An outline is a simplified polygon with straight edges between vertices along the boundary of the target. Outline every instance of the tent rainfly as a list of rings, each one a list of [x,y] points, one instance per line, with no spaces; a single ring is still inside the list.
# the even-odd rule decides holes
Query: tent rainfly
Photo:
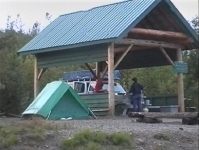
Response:
[[[61,81],[54,81],[52,82],[47,84],[45,87],[39,94],[35,99],[29,106],[22,114],[25,118],[26,115],[38,115],[51,120],[59,120],[62,118],[68,118],[77,119],[90,118],[93,113],[91,111],[78,94],[67,84]]]

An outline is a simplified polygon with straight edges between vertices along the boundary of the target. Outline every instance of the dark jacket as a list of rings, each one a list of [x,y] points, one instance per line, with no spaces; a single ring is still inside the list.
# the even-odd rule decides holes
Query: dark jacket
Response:
[[[143,91],[143,86],[140,84],[136,82],[134,82],[131,87],[129,92],[132,93],[134,94],[132,95],[141,94],[142,89]]]

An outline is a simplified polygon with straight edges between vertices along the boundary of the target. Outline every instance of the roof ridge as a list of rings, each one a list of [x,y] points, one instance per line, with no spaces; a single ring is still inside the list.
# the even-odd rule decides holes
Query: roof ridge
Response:
[[[84,12],[82,9],[81,11],[77,11],[64,14],[58,16],[60,17],[73,14],[77,13]]]
[[[81,12],[87,12],[92,10],[95,9],[102,7],[113,5],[121,3],[126,3],[124,2],[133,1],[131,0],[121,0],[121,1],[113,3],[106,4],[98,6],[96,6],[86,10],[81,10],[77,11],[64,14],[60,15],[59,17],[67,15],[69,15]]]

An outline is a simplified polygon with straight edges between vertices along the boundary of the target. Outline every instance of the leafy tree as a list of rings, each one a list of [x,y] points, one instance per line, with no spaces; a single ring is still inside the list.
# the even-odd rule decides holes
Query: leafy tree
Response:
[[[32,67],[30,63],[26,63],[28,59],[21,59],[23,58],[17,56],[16,51],[19,49],[26,43],[31,39],[31,36],[21,33],[19,33],[12,29],[8,29],[10,30],[6,30],[0,34],[0,69],[0,80],[3,85],[5,85],[5,89],[2,89],[0,95],[0,110],[3,110],[7,112],[18,113],[19,113],[19,110],[21,103],[22,100],[26,100],[30,95],[29,94],[31,93],[27,92],[27,90],[33,84],[29,82],[31,77],[26,70],[27,68],[31,68]]]
[[[198,72],[199,54],[198,49],[193,49],[195,50],[188,51],[185,53],[184,54],[184,60],[188,63],[189,71],[188,69],[189,73],[186,75],[185,76],[185,97],[192,100],[188,105],[191,106],[197,106],[198,109],[198,79],[199,77]],[[197,15],[191,22],[191,24],[196,31],[198,35],[199,33],[199,18]]]

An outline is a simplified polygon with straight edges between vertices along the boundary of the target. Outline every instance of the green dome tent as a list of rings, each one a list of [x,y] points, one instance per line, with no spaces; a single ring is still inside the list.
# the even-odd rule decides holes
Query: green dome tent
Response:
[[[45,87],[39,94],[35,99],[29,106],[22,114],[23,116],[28,115],[38,115],[51,120],[59,120],[62,118],[68,118],[77,119],[90,118],[92,113],[88,106],[85,103],[81,98],[69,85],[62,81],[54,81],[52,82],[47,84]]]

